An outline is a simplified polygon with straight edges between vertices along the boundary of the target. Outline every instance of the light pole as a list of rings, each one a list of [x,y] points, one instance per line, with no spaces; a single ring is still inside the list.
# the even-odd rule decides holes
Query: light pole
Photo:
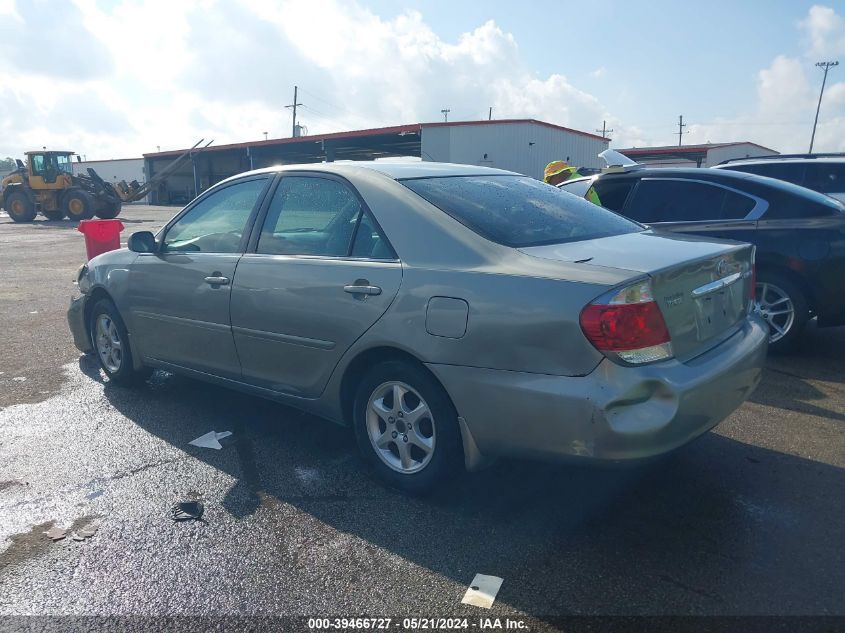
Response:
[[[827,74],[830,68],[838,65],[839,61],[827,61],[816,63],[816,66],[824,69],[824,74],[816,113],[812,132],[810,145],[808,153],[812,154],[815,134],[818,121],[819,113],[825,86]]]

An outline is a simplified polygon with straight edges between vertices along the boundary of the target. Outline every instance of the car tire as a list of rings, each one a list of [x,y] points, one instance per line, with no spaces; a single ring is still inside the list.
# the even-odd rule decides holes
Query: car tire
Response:
[[[111,382],[121,386],[132,386],[144,380],[150,373],[150,369],[136,370],[133,366],[133,358],[126,327],[114,303],[108,299],[100,299],[93,307],[90,313],[89,324],[89,333],[91,340],[92,350],[101,367]]]
[[[461,440],[456,411],[444,389],[431,374],[422,367],[404,361],[385,361],[373,366],[365,373],[356,390],[353,406],[353,425],[357,443],[364,459],[380,479],[389,485],[413,494],[421,494],[429,491],[458,472],[463,459]]]
[[[798,285],[785,275],[761,271],[758,275],[756,287],[755,304],[758,311],[770,327],[769,349],[771,353],[783,353],[792,350],[800,337],[809,319],[809,309],[805,295]]]
[[[71,189],[65,195],[62,202],[62,206],[65,214],[70,220],[77,221],[85,220],[93,218],[94,214],[93,207],[93,201],[88,193],[79,189]]]
[[[34,220],[37,214],[35,206],[28,196],[22,191],[14,191],[5,195],[4,203],[4,207],[10,218],[16,223],[31,222]]]

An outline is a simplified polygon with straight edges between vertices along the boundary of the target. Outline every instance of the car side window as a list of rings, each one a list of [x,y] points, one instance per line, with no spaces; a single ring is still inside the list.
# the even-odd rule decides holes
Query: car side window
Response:
[[[767,162],[769,163],[759,163],[747,165],[740,164],[733,166],[732,164],[729,169],[763,176],[785,181],[795,184],[802,185],[805,177],[805,170],[803,164],[787,163]]]
[[[632,179],[608,178],[598,178],[593,182],[593,187],[598,195],[602,206],[617,212],[621,212],[624,206],[626,200],[636,180]]]
[[[163,252],[193,252],[236,253],[241,252],[241,242],[249,218],[267,182],[267,178],[259,178],[232,184],[210,194],[201,200],[181,217],[167,230],[163,243]]]
[[[335,180],[321,177],[285,176],[281,181],[273,197],[258,241],[257,252],[262,254],[305,255],[341,257],[349,255],[352,240],[362,207],[355,193],[346,185]]]
[[[681,222],[716,220],[721,218],[723,203],[727,190],[713,185],[692,181],[661,179],[642,179],[629,206],[624,212],[627,216],[644,223]]]
[[[769,207],[762,218],[767,220],[790,219],[796,219],[831,216],[837,213],[837,202],[831,198],[829,204],[824,204],[786,192],[777,191],[771,193],[768,197]],[[818,197],[824,199],[824,195]]]
[[[362,258],[392,260],[397,259],[397,256],[369,213],[365,211],[362,215],[356,231],[351,256]]]
[[[806,165],[806,172],[804,186],[822,193],[841,193],[845,192],[845,163],[815,163]]]
[[[725,190],[719,217],[721,219],[741,219],[747,216],[757,204],[756,200],[750,197],[734,191]]]

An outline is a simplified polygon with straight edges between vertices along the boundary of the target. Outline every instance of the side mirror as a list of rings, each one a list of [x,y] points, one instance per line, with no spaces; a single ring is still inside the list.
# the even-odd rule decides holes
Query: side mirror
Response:
[[[152,232],[146,231],[142,231],[132,234],[129,238],[127,244],[130,251],[138,253],[154,253],[158,251],[158,246],[155,240],[155,237]]]

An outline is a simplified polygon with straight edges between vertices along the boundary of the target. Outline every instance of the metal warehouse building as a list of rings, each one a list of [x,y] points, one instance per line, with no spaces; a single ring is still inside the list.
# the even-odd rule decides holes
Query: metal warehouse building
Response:
[[[341,160],[371,160],[379,158],[410,156],[427,161],[448,162],[495,167],[513,171],[541,179],[545,165],[552,160],[564,159],[577,167],[595,169],[603,166],[597,155],[608,147],[609,139],[596,135],[533,119],[421,123],[364,130],[213,146],[193,151],[190,158],[151,195],[152,204],[183,204],[222,179],[248,170],[279,164],[308,163]],[[163,170],[186,150],[144,154],[146,178],[150,179]]]
[[[616,150],[624,155],[637,162],[645,164],[651,167],[712,167],[725,160],[779,154],[774,150],[751,142],[711,143],[696,145],[631,148]]]

